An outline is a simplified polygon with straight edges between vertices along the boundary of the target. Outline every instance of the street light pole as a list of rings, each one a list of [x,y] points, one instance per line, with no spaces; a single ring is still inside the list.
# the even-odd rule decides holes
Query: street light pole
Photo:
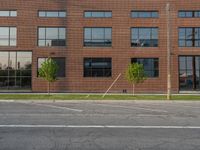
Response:
[[[170,5],[168,2],[166,6],[166,10],[167,18],[166,16],[167,26],[167,99],[170,100],[171,98],[171,50],[170,35],[171,30],[170,25]]]

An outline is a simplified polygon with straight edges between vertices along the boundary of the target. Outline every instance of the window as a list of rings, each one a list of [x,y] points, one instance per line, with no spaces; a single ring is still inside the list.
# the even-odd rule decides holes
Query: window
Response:
[[[110,58],[84,58],[84,77],[111,77],[112,75],[112,59]]]
[[[112,45],[112,28],[84,28],[84,46],[91,47],[111,47]]]
[[[66,29],[62,27],[39,27],[38,32],[38,46],[66,46]]]
[[[158,47],[158,28],[146,28],[143,27],[139,28],[132,28],[131,31],[131,46],[134,47]]]
[[[15,10],[2,10],[4,11],[0,11],[0,17],[16,17],[17,15],[17,11]]]
[[[66,11],[39,11],[38,14],[39,12],[39,17],[51,17],[62,18],[66,17]]]
[[[24,51],[0,51],[0,90],[24,89],[31,89],[32,71],[32,52]]]
[[[143,64],[144,70],[147,77],[159,77],[159,59],[157,58],[132,58],[131,62],[134,63],[136,63]]]
[[[0,46],[16,46],[17,36],[17,31],[16,27],[0,27]]]
[[[200,16],[200,10],[196,11],[179,11],[179,13],[178,13],[180,18],[199,18]]]
[[[132,11],[131,13],[131,17],[134,18],[158,18],[158,11]]]
[[[111,18],[112,16],[112,12],[110,11],[85,11],[84,13],[84,17],[87,18]]]
[[[187,28],[179,28],[179,47],[200,47],[200,28],[189,27]]]
[[[59,58],[53,57],[55,58],[51,58],[57,63],[58,67],[57,77],[65,77],[65,58]],[[38,71],[39,69],[40,67],[41,69],[41,64],[48,58],[38,58]]]

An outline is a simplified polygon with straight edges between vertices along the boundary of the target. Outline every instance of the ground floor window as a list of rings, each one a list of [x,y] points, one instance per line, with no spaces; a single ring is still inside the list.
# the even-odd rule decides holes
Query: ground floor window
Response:
[[[57,77],[65,77],[65,58],[59,58],[56,57],[52,58],[56,63],[58,66]],[[38,58],[38,71],[39,69],[40,67],[41,69],[41,64],[48,58]]]
[[[31,89],[32,71],[32,52],[24,51],[0,51],[0,90],[13,90],[20,89]]]
[[[111,77],[112,75],[112,59],[110,58],[84,58],[84,77]]]
[[[192,90],[200,90],[200,56],[180,56],[179,59],[179,86],[180,90],[187,90],[191,91]]]
[[[132,58],[131,61],[132,63],[136,63],[143,64],[144,69],[145,73],[146,76],[149,77],[159,77],[159,59],[157,58]]]

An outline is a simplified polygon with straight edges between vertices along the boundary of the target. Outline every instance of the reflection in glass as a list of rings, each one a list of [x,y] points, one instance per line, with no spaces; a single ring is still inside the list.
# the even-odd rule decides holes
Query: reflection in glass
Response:
[[[32,66],[32,53],[30,52],[22,52],[16,51],[14,52],[9,51],[5,52],[0,52],[0,89],[10,90],[15,89],[13,90],[22,89],[31,89],[32,69],[31,64]],[[26,80],[26,81],[24,80],[25,78]]]

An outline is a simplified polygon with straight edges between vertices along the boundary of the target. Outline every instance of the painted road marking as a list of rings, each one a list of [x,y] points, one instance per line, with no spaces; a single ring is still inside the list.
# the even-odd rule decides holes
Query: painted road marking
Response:
[[[66,107],[58,106],[47,104],[36,103],[34,102],[30,103],[26,102],[28,103],[23,102],[19,102],[19,103],[33,105],[42,106],[52,108],[60,109],[74,111],[79,112],[83,112],[83,110],[70,108]]]
[[[110,107],[117,108],[133,109],[137,109],[149,111],[156,112],[168,113],[168,111],[157,109],[151,109],[143,107],[130,106],[130,107],[118,105],[114,105],[102,104],[96,104],[92,103],[92,104],[97,105]]]
[[[111,128],[118,129],[116,128],[121,129],[200,129],[200,126],[124,126],[108,125],[0,125],[0,128]]]

